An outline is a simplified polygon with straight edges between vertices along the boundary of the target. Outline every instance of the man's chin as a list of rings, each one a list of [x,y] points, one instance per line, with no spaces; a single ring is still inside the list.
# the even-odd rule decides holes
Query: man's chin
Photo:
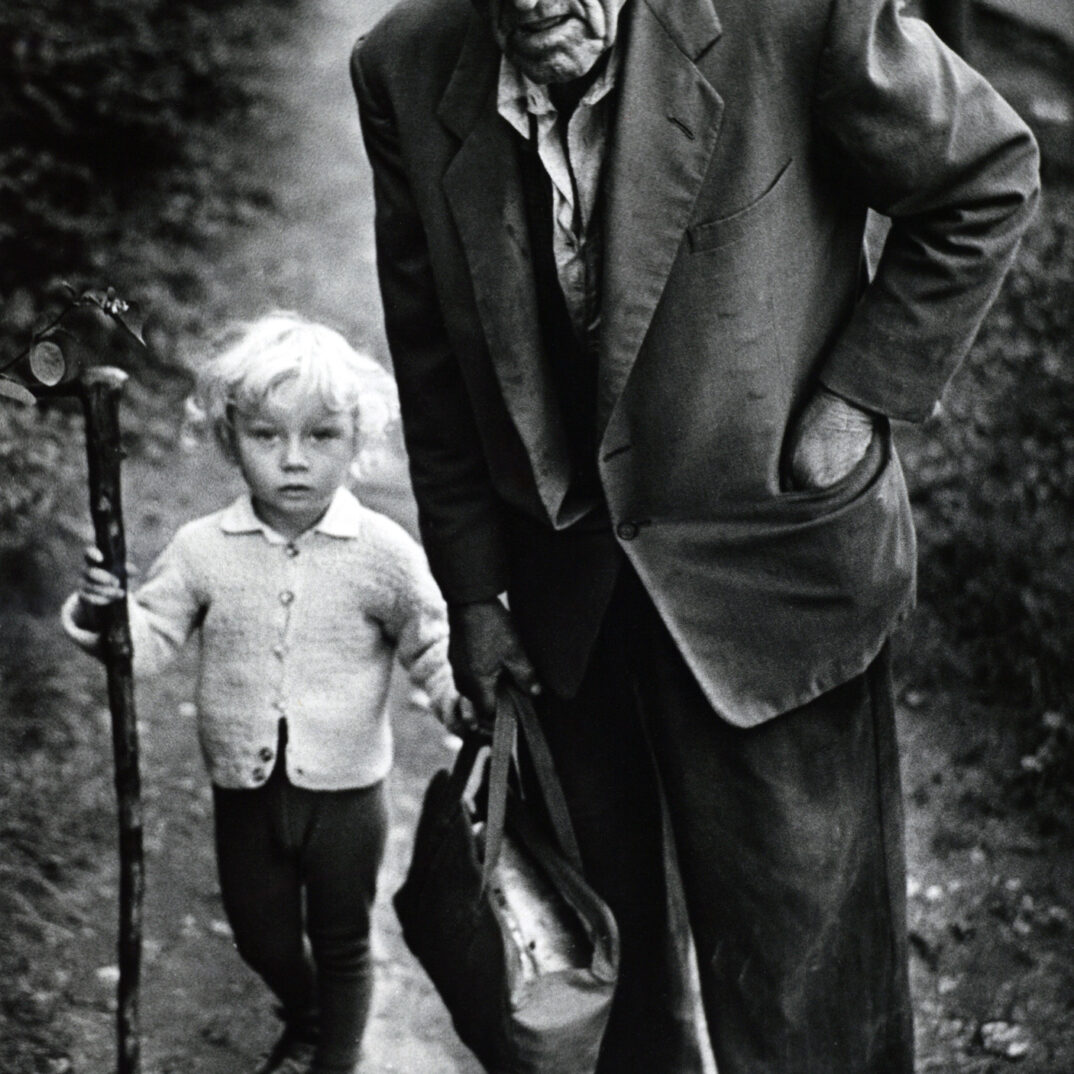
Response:
[[[516,48],[509,50],[509,58],[531,81],[543,85],[569,82],[587,75],[604,51],[601,44],[595,42],[590,46],[570,49],[534,50],[530,52]]]

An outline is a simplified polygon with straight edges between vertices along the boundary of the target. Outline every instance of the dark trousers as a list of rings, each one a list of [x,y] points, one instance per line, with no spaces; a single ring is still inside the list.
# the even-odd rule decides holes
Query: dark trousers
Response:
[[[273,774],[263,787],[249,790],[214,789],[217,861],[224,906],[240,956],[261,976],[280,1002],[283,1018],[296,1034],[318,1041],[314,1069],[319,1074],[352,1074],[371,1003],[373,971],[369,943],[372,907],[387,834],[387,804],[384,784],[344,791],[312,791],[292,786],[285,776],[281,753]]]
[[[905,1074],[912,1070],[912,1026],[907,974],[903,827],[890,672],[886,650],[864,674],[790,713],[749,731],[736,728],[713,713],[633,572],[624,567],[580,692],[570,700],[545,695],[542,714],[575,822],[589,879],[610,905],[621,927],[621,976],[599,1067],[601,1074],[690,1074],[701,1069],[685,975],[685,932],[663,864],[664,801],[698,959],[702,1000],[720,1074]]]

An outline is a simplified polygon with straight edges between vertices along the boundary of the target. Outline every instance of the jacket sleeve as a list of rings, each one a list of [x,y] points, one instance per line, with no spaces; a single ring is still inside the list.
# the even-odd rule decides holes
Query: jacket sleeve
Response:
[[[829,388],[864,407],[898,418],[918,421],[930,415],[946,382],[968,350],[1008,270],[1039,195],[1038,154],[1033,136],[1016,114],[979,74],[941,43],[922,20],[900,15],[896,0],[833,0],[818,81],[815,122],[834,148],[837,167],[871,207],[892,219],[891,228],[876,274],[822,368],[821,379]]]
[[[507,588],[507,570],[499,502],[492,487],[477,424],[458,362],[448,339],[434,281],[425,232],[410,187],[388,94],[365,69],[362,41],[353,50],[351,69],[366,150],[373,171],[377,260],[387,336],[399,389],[404,432],[421,533],[433,573],[449,603],[460,603],[493,598]]]

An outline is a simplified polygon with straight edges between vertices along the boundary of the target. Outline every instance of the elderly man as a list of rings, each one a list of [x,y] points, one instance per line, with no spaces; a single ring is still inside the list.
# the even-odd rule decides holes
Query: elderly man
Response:
[[[701,1069],[681,955],[669,917],[663,831],[671,832],[697,956],[704,1008],[720,1074],[894,1074],[912,1069],[912,1034],[906,970],[901,804],[886,639],[913,603],[915,536],[888,419],[926,419],[994,297],[1037,196],[1037,155],[1031,134],[991,88],[893,0],[403,0],[354,50],[352,69],[375,186],[379,274],[425,548],[452,612],[452,661],[460,688],[486,713],[502,674],[537,694],[592,881],[614,909],[622,935],[622,972],[600,1062],[602,1074],[681,1074]],[[862,268],[867,208],[893,221],[873,279]]]

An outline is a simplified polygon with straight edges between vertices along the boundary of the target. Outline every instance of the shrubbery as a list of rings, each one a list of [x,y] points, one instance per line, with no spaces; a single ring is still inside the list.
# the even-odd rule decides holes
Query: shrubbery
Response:
[[[243,68],[256,60],[256,43],[265,5],[238,1],[169,3],[164,0],[95,0],[71,4],[61,0],[23,0],[0,9],[0,217],[0,294],[38,285],[52,275],[91,268],[96,245],[108,238],[126,210],[161,186],[163,171],[196,155],[204,129],[243,102]]]
[[[1027,780],[1074,792],[1074,671],[1074,619],[1069,611],[1074,604],[1074,186],[1056,180],[1046,190],[1040,212],[1025,240],[1017,261],[965,367],[948,394],[945,417],[929,427],[912,467],[921,542],[921,600],[945,625],[947,636],[966,655],[974,682],[991,697],[1025,714],[1021,721]]]
[[[193,244],[212,233],[212,215],[226,214],[236,202],[261,195],[246,188],[239,169],[228,167],[227,124],[250,103],[251,70],[286,17],[288,0],[187,0],[178,4],[159,0],[15,0],[0,7],[0,368],[26,348],[33,326],[56,308],[61,280],[76,288],[114,284],[126,298],[151,287],[155,320],[151,367],[134,371],[143,383],[158,387],[176,374],[169,366],[177,334],[190,326],[185,304],[198,301],[198,284],[172,275],[176,245]],[[81,480],[80,435],[65,410],[23,411],[0,399],[0,590],[28,586],[32,572],[10,570],[12,555],[25,565],[27,550],[47,550],[56,530],[51,513],[57,493]],[[127,404],[124,421],[133,441],[145,432],[145,409]],[[137,384],[127,394],[138,398]]]

